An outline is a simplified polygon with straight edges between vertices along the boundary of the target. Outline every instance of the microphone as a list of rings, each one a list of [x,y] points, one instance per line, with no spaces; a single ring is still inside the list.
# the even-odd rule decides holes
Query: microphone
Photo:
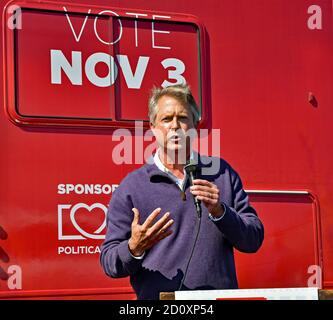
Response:
[[[179,291],[182,289],[184,281],[185,281],[190,263],[193,256],[194,250],[196,246],[199,235],[200,234],[201,220],[202,211],[201,206],[201,201],[199,200],[194,196],[193,196],[198,218],[196,222],[196,230],[195,237],[191,251],[191,253],[188,259],[184,273],[184,274],[179,287],[178,290]],[[193,160],[189,160],[184,167],[185,171],[189,178],[190,186],[193,186],[193,181],[195,178],[195,174],[197,170],[197,165]]]
[[[197,165],[193,160],[189,160],[184,167],[184,169],[186,172],[189,178],[190,187],[191,186],[193,186],[193,181],[195,178],[195,174],[197,170]],[[194,200],[194,202],[198,216],[199,220],[200,219],[202,214],[201,201],[196,198],[196,196],[193,196]]]

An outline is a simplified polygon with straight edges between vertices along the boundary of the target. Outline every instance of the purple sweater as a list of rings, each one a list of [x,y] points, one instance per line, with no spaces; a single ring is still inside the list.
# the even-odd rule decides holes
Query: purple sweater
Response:
[[[147,164],[126,176],[114,193],[110,202],[107,217],[107,229],[106,238],[101,248],[100,260],[105,273],[114,278],[130,276],[131,283],[139,299],[159,299],[159,292],[164,291],[168,292],[178,290],[190,253],[195,236],[196,224],[198,219],[189,185],[186,186],[186,201],[182,200],[179,187],[163,172],[154,164]],[[224,160],[220,159],[220,171],[214,175],[203,175],[200,169],[196,178],[209,180],[218,186],[220,193],[220,201],[224,203],[226,210],[225,214],[221,220],[214,222],[209,219],[206,207],[202,205],[201,229],[197,243],[184,284],[185,289],[225,289],[238,287],[234,260],[233,247],[243,252],[256,252],[261,246],[264,236],[264,228],[255,211],[249,204],[247,195],[243,189],[241,180],[236,172]],[[173,233],[158,243],[147,252],[142,260],[135,259],[130,254],[128,247],[128,240],[131,234],[131,225],[133,218],[132,207],[138,208],[140,215],[140,224],[142,224],[151,212],[158,207],[162,208],[160,216],[169,211],[174,222],[172,227]],[[199,167],[203,168],[209,159],[202,156],[199,160]]]

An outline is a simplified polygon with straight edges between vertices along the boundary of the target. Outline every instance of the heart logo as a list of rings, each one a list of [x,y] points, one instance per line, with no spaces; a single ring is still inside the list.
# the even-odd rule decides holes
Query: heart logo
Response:
[[[70,219],[73,225],[79,233],[83,235],[84,237],[92,239],[104,239],[106,235],[100,235],[100,234],[106,226],[106,221],[107,209],[104,205],[99,203],[95,203],[89,206],[83,203],[78,203],[71,208],[70,215]],[[92,213],[94,209],[98,208],[103,210],[104,214],[105,214],[105,218],[100,226],[92,233],[87,232],[81,228],[79,224],[77,222],[75,216],[77,211],[82,208],[87,210],[88,212]]]

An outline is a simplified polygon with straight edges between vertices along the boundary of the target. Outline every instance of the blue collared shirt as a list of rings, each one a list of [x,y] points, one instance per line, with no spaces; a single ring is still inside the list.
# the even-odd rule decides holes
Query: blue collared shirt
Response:
[[[160,149],[158,149],[155,154],[153,159],[155,164],[161,171],[166,173],[179,187],[183,192],[186,184],[188,177],[185,170],[184,171],[184,178],[182,179],[177,177],[167,168],[165,166],[161,161],[159,155]],[[195,158],[194,157],[194,153],[192,151],[190,158],[191,159]]]

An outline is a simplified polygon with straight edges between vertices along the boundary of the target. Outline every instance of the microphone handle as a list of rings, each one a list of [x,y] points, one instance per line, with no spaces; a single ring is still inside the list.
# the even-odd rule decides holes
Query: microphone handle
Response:
[[[202,214],[201,201],[196,198],[198,197],[194,196],[193,197],[196,209],[198,216],[199,220],[200,219]],[[190,184],[193,185],[194,176],[192,171],[191,173],[190,171],[190,180],[191,178]]]

